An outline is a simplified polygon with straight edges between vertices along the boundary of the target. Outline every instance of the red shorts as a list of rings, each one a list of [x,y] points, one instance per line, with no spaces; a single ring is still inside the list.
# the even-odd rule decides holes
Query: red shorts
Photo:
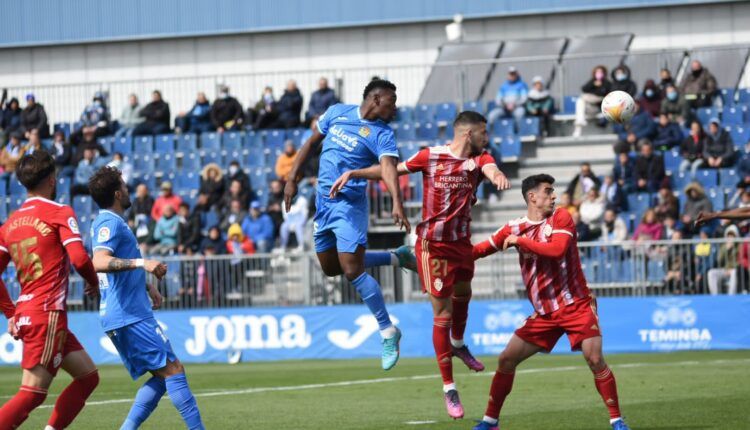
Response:
[[[516,330],[515,334],[523,340],[541,347],[548,352],[552,350],[558,340],[563,334],[567,334],[573,351],[580,350],[583,340],[601,335],[598,318],[595,297],[591,297],[577,301],[550,314],[539,316],[536,312],[527,318],[523,326]]]
[[[18,329],[19,338],[23,343],[23,355],[21,364],[23,369],[31,369],[38,365],[42,366],[53,376],[57,374],[63,359],[69,353],[84,349],[67,326],[67,313],[63,311],[37,312],[23,311],[15,315],[15,323]]]
[[[420,238],[417,242],[415,251],[417,260],[417,267],[423,291],[439,298],[447,298],[452,296],[454,284],[461,282],[470,282],[474,274],[474,261],[472,257],[473,246],[469,238],[462,239],[457,241],[447,242],[432,241]]]

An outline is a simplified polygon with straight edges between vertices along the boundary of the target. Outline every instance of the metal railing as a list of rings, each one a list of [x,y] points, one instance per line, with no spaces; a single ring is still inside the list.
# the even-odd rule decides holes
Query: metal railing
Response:
[[[169,270],[167,276],[159,282],[152,278],[165,298],[163,308],[168,309],[219,308],[258,306],[293,306],[355,304],[361,302],[353,286],[342,277],[328,277],[323,274],[315,253],[259,254],[239,257],[231,256],[164,257]],[[730,241],[722,239],[676,241],[604,243],[600,242],[579,244],[582,266],[589,285],[596,295],[615,297],[694,294],[738,294],[750,292],[750,239]],[[526,294],[521,276],[517,253],[512,250],[477,261],[472,296],[477,299],[524,299]],[[389,266],[367,269],[379,282],[387,302],[406,302],[426,300],[416,273]],[[74,276],[71,280],[68,302],[71,310],[96,310],[97,302],[83,296],[83,285],[80,277]],[[18,297],[19,289],[12,266],[2,276],[13,298]]]
[[[531,56],[500,59],[446,62],[438,64],[410,64],[395,66],[379,66],[299,70],[299,69],[184,77],[130,80],[119,80],[81,83],[33,84],[9,87],[9,94],[20,98],[29,91],[35,93],[37,100],[45,105],[50,123],[76,121],[97,90],[109,94],[109,105],[114,119],[118,116],[130,93],[135,93],[140,97],[142,105],[148,103],[152,89],[159,89],[170,106],[173,117],[193,106],[197,91],[204,91],[210,99],[214,99],[221,84],[230,85],[232,94],[247,108],[249,103],[255,104],[266,85],[272,86],[278,98],[289,79],[296,80],[306,102],[317,87],[319,77],[328,77],[342,101],[352,103],[360,101],[362,88],[374,76],[388,78],[398,85],[399,105],[413,105],[417,103],[428,76],[433,67],[452,69],[455,78],[451,83],[457,90],[456,94],[446,95],[446,101],[460,103],[474,99],[477,94],[469,94],[469,89],[477,86],[467,84],[477,66],[495,65],[494,74],[505,74],[505,68],[511,65],[518,66],[522,77],[528,81],[533,77],[524,72],[524,63],[531,69],[535,63],[557,61],[557,56]],[[677,78],[686,66],[675,54],[686,53],[686,49],[619,51],[603,54],[566,54],[563,61],[551,65],[552,74],[551,91],[560,104],[563,96],[579,94],[581,87],[589,77],[591,68],[597,64],[604,64],[611,69],[623,61],[633,69],[633,76],[640,88],[646,78],[658,79],[659,68],[666,66],[677,70]],[[746,45],[701,48],[701,52],[746,49]],[[746,70],[738,85],[745,88],[750,82],[750,74]],[[484,91],[485,99],[492,99],[497,88],[489,88]]]

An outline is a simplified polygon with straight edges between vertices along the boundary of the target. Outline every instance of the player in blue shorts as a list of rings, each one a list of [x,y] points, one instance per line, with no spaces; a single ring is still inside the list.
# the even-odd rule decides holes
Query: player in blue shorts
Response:
[[[396,86],[388,81],[374,78],[364,89],[363,100],[360,105],[337,104],[332,106],[318,119],[317,128],[301,149],[294,163],[285,187],[285,204],[288,212],[305,164],[322,143],[319,166],[314,231],[315,251],[326,276],[344,275],[353,285],[378,322],[383,345],[382,366],[385,371],[391,369],[398,362],[401,333],[391,322],[378,282],[364,270],[368,267],[391,264],[392,254],[385,252],[366,252],[369,215],[366,193],[367,180],[361,179],[349,181],[335,199],[329,198],[330,187],[345,171],[363,168],[379,163],[382,169],[382,177],[393,200],[392,216],[395,224],[410,232],[410,225],[404,214],[397,173],[398,152],[393,131],[387,124],[396,114]],[[411,253],[402,247],[394,255],[402,262],[416,267],[416,262],[403,260]]]
[[[145,273],[150,272],[160,279],[168,272],[166,265],[157,261],[143,259],[135,237],[123,218],[123,213],[131,204],[127,187],[122,179],[120,171],[112,167],[104,167],[96,172],[89,180],[89,192],[101,210],[92,225],[93,263],[98,274],[101,293],[100,316],[102,327],[114,344],[131,376],[135,380],[148,371],[153,375],[137,392],[133,405],[121,429],[136,429],[144,422],[157,406],[162,396],[167,393],[189,429],[204,429],[196,401],[188,385],[183,366],[173,352],[169,341],[154,318],[151,300],[155,309],[161,306],[162,297],[154,285],[147,285]]]

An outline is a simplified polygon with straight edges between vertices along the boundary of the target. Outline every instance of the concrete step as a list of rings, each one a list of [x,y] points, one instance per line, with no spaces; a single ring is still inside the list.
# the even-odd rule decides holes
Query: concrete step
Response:
[[[587,144],[583,144],[564,146],[546,146],[538,147],[536,151],[536,156],[533,160],[539,160],[547,162],[551,161],[560,162],[560,160],[565,160],[574,159],[580,162],[585,161],[591,158],[596,159],[614,159],[614,153],[611,144]]]
[[[617,135],[613,134],[595,134],[593,135],[584,135],[579,137],[565,136],[553,136],[547,137],[538,143],[537,145],[546,147],[551,146],[576,146],[588,144],[606,144],[613,145],[617,140]]]

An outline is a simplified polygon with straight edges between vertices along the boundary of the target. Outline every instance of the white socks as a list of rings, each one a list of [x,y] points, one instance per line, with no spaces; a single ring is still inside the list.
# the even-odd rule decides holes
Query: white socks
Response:
[[[391,265],[395,267],[400,267],[399,261],[398,258],[395,253],[391,252],[390,254],[391,258]]]
[[[464,340],[462,339],[459,340],[453,339],[451,336],[450,341],[452,346],[456,348],[460,348],[464,346]]]
[[[616,418],[610,419],[610,425],[611,425],[618,421],[621,421],[622,419],[623,418],[620,417]]]
[[[392,325],[388,327],[388,328],[380,330],[380,334],[383,339],[388,339],[394,337],[396,334],[396,327]]]
[[[451,390],[456,390],[456,386],[455,383],[450,383],[452,384],[444,384],[443,386],[443,390],[445,394]]]
[[[492,418],[485,415],[483,418],[483,421],[489,423],[487,424],[496,425],[498,424],[498,419]]]

